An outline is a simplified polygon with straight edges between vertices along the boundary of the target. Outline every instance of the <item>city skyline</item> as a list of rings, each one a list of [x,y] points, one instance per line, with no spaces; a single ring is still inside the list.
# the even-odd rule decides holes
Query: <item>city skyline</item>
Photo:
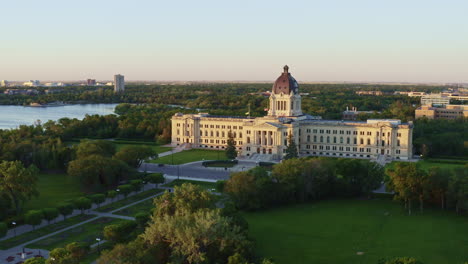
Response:
[[[468,83],[468,22],[464,18],[464,10],[468,10],[468,3],[461,1],[398,1],[390,2],[360,1],[350,3],[346,1],[238,1],[234,3],[221,3],[214,1],[172,3],[156,1],[141,1],[131,4],[121,1],[83,1],[79,3],[63,3],[59,1],[27,1],[27,5],[11,2],[2,4],[5,29],[0,37],[2,48],[0,52],[0,79],[16,81],[23,80],[110,80],[115,73],[123,73],[128,81],[142,80],[157,81],[261,81],[270,80],[279,73],[277,69],[288,63],[299,82],[369,82]]]

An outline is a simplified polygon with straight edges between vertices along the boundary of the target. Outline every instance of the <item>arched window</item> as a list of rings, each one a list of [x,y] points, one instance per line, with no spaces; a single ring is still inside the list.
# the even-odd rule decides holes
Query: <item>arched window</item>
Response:
[[[340,142],[342,145],[343,141],[343,137],[340,137]]]
[[[371,140],[369,139],[367,139],[367,145],[370,145],[371,144]]]
[[[317,136],[315,134],[313,140],[315,142],[317,142]]]
[[[330,143],[330,138],[331,137],[327,136],[327,143]]]
[[[323,142],[323,136],[320,136],[320,142]]]
[[[336,143],[336,137],[333,137],[333,143]]]
[[[360,142],[361,145],[364,144],[364,141],[361,137]]]

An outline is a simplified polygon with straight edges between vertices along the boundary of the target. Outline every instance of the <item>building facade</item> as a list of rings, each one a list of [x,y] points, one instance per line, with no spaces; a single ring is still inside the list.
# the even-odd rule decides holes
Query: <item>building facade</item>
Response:
[[[421,105],[436,106],[444,106],[450,104],[450,98],[441,94],[429,94],[421,96]]]
[[[450,105],[450,104],[443,107],[435,107],[424,105],[420,107],[415,110],[415,118],[421,118],[425,117],[429,119],[447,119],[468,118],[468,105]]]
[[[194,148],[223,149],[227,146],[228,133],[231,132],[235,140],[239,157],[252,158],[259,156],[266,159],[282,159],[286,152],[290,134],[298,148],[299,156],[314,156],[349,157],[375,159],[382,157],[389,159],[399,159],[406,160],[412,158],[412,139],[413,127],[412,123],[404,124],[397,120],[369,120],[365,122],[332,120],[323,120],[318,116],[313,116],[302,113],[301,104],[301,97],[299,93],[299,85],[289,72],[289,68],[285,66],[283,72],[273,85],[269,101],[268,116],[254,118],[246,117],[235,117],[213,116],[206,113],[192,114],[175,114],[172,118],[172,144],[176,146],[182,145]]]
[[[124,76],[119,74],[115,75],[114,76],[114,92],[123,92],[125,89],[125,85]]]

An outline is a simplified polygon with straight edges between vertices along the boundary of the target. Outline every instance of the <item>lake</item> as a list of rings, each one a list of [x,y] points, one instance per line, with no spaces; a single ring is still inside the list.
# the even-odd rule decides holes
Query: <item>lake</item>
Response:
[[[49,120],[53,120],[55,121],[65,117],[72,118],[83,119],[86,114],[92,115],[96,114],[103,115],[113,114],[117,104],[76,104],[74,105],[69,105],[45,107],[34,107],[10,105],[0,105],[0,129],[5,129],[16,128],[20,125],[31,125],[39,119],[43,124]]]

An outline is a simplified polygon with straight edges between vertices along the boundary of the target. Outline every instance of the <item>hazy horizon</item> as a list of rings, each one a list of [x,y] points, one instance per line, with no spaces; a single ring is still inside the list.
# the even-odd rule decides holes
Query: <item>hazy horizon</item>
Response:
[[[0,38],[0,80],[54,80],[73,81],[86,79],[111,80],[114,74],[121,73],[127,80],[158,81],[274,81],[282,71],[283,64],[289,65],[291,73],[300,82],[468,83],[468,22],[465,18],[468,2],[453,0],[446,1],[398,0],[385,2],[368,0],[350,1],[238,1],[234,2],[214,1],[128,1],[89,1],[74,2],[51,0],[31,1],[9,1],[2,4],[3,29]]]

